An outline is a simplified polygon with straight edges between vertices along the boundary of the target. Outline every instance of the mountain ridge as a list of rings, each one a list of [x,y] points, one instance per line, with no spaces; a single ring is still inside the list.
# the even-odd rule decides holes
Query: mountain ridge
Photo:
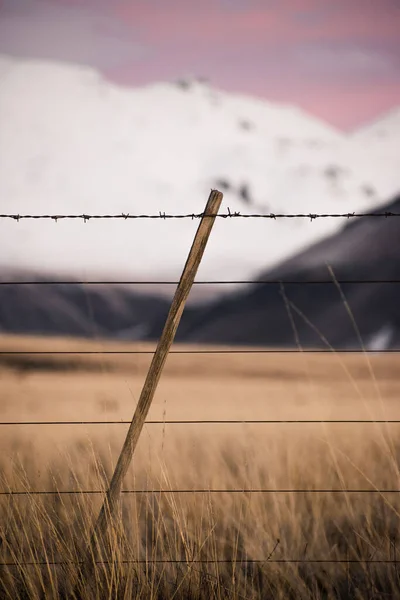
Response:
[[[0,108],[0,191],[3,212],[56,213],[189,213],[202,211],[211,188],[220,186],[224,194],[223,210],[246,212],[346,212],[376,206],[390,196],[398,172],[394,165],[386,168],[370,157],[365,144],[360,145],[300,110],[218,91],[201,82],[167,83],[127,90],[105,81],[93,70],[3,58],[1,63]],[[92,223],[0,223],[3,251],[0,261],[3,267],[24,268],[85,279],[96,273],[123,278],[177,279],[198,224],[188,221],[117,223],[108,221]],[[339,223],[327,220],[316,223],[273,223],[238,220],[218,220],[198,275],[205,279],[238,279],[251,277],[261,269],[277,264],[311,242],[316,241],[337,230]]]

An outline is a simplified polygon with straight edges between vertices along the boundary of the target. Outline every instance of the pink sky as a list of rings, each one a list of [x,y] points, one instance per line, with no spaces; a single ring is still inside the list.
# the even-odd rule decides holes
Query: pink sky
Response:
[[[260,96],[268,99],[295,104],[341,128],[355,127],[400,103],[400,0],[85,0],[0,0],[0,51],[18,55],[70,60],[99,67],[110,79],[125,85],[136,85],[162,80],[169,80],[188,75],[203,76],[222,89]]]

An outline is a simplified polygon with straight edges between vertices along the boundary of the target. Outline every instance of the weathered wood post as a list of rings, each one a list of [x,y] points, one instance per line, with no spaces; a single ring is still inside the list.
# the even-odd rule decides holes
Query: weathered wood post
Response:
[[[97,544],[103,539],[108,527],[115,515],[118,503],[120,499],[122,483],[130,464],[155,393],[170,348],[173,341],[190,291],[223,197],[222,193],[216,190],[212,190],[198,228],[171,305],[164,328],[147,374],[145,382],[122,449],[100,512],[92,532],[89,544],[84,557],[81,576],[89,586],[93,582],[89,581],[93,574],[98,549]]]

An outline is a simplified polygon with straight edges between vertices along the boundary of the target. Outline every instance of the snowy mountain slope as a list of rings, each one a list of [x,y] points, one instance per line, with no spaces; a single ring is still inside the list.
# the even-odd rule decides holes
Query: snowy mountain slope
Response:
[[[400,131],[400,105],[371,122],[357,129],[353,134],[353,138],[357,139],[364,142],[372,142],[393,144],[397,150],[399,149]]]
[[[223,211],[260,212],[343,212],[372,208],[397,191],[398,176],[390,165],[382,166],[363,144],[346,136],[296,108],[223,93],[199,81],[182,81],[129,90],[112,85],[90,69],[42,62],[27,62],[1,57],[0,68],[0,212],[29,213],[173,213],[202,212],[211,187],[224,191]],[[105,276],[157,279],[178,278],[199,221],[159,221],[21,222],[0,221],[2,247],[0,266],[69,274],[79,278]],[[199,272],[198,278],[240,279],[269,267],[340,228],[341,220],[287,221],[219,219],[216,224]]]
[[[379,186],[385,185],[395,192],[400,190],[399,176],[400,170],[400,105],[392,110],[380,116],[380,117],[358,129],[352,134],[351,141],[356,144],[366,147],[370,156],[374,156],[376,161],[380,166],[380,171],[376,180]]]

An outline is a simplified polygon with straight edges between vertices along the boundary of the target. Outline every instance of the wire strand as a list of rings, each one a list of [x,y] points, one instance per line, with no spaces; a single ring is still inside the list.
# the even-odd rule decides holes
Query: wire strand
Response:
[[[121,494],[135,495],[158,494],[241,494],[245,493],[252,494],[339,494],[348,493],[371,494],[400,493],[400,489],[377,489],[375,488],[367,489],[273,489],[235,489],[158,489],[152,490],[148,489],[132,490],[121,490]],[[0,491],[0,496],[22,496],[26,497],[34,495],[50,495],[54,496],[63,495],[102,495],[106,494],[106,490],[59,490],[55,491],[47,490],[29,490],[17,491],[11,490],[9,491]]]
[[[222,425],[264,424],[400,424],[400,420],[363,420],[359,419],[313,420],[302,419],[270,420],[263,419],[255,420],[256,419],[248,420],[244,419],[236,420],[172,420],[146,421],[144,425],[207,425],[215,424]],[[99,421],[89,420],[84,421],[8,421],[0,422],[0,426],[28,426],[32,425],[36,426],[55,425],[130,425],[131,420],[103,420]]]
[[[82,220],[87,223],[90,220],[110,220],[114,219],[123,221],[145,219],[154,220],[188,219],[193,220],[203,218],[205,213],[168,214],[160,210],[157,214],[132,214],[128,213],[110,214],[91,214],[87,213],[73,214],[29,214],[7,213],[0,214],[0,219],[6,219],[18,222],[22,220],[52,220],[56,222],[60,220]],[[237,211],[232,211],[228,208],[226,213],[221,213],[206,215],[211,218],[230,219],[238,218],[251,219],[268,219],[272,220],[283,219],[306,219],[312,221],[317,219],[336,218],[352,219],[355,218],[383,218],[400,217],[400,213],[388,211],[382,211],[359,213],[355,212],[339,213],[261,213],[243,214]]]
[[[370,564],[393,565],[400,564],[400,560],[394,559],[381,560],[373,559],[286,559],[271,559],[267,557],[264,559],[241,559],[238,557],[234,559],[197,559],[193,560],[183,559],[151,559],[103,561],[95,561],[95,564],[102,565],[112,564],[115,565],[119,564],[123,565],[130,564],[185,564],[189,565],[196,564],[206,564],[210,565],[215,564],[290,564]],[[25,562],[19,561],[17,562],[0,562],[0,567],[25,566],[55,566],[82,565],[83,561],[33,561]]]
[[[268,285],[300,285],[355,284],[400,284],[400,279],[376,279],[366,280],[362,279],[324,280],[260,280],[205,280],[193,282],[193,285]],[[18,281],[0,281],[0,285],[96,285],[178,285],[180,281],[149,281],[123,280],[119,281],[115,280],[97,280],[93,281],[81,280],[70,280],[38,281],[34,280]]]
[[[339,350],[297,349],[250,349],[234,350],[230,349],[228,350],[171,350],[168,355],[175,354],[186,355],[195,354],[208,354],[212,355],[217,354],[293,354],[297,353],[302,354],[308,353],[313,354],[366,354],[370,353],[375,354],[395,354],[400,353],[400,349],[343,349]],[[11,355],[153,355],[156,350],[112,350],[108,351],[86,350],[68,350],[63,351],[51,350],[44,351],[22,350],[1,350],[0,356]]]

